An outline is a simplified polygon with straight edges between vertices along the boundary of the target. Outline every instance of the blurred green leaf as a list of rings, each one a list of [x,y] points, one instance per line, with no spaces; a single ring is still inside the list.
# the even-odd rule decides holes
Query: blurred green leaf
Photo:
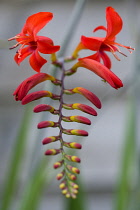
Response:
[[[25,150],[26,147],[25,147],[27,139],[28,130],[29,130],[30,121],[32,113],[32,106],[28,106],[24,113],[23,120],[20,127],[15,143],[14,147],[11,149],[13,149],[10,162],[9,163],[8,170],[6,174],[5,185],[4,185],[2,202],[1,203],[1,210],[6,210],[11,209],[11,203],[13,196],[14,198],[14,193],[17,186],[17,184],[18,176],[20,172],[20,166],[21,166]]]
[[[135,101],[133,97],[131,97],[130,100],[129,104],[129,108],[127,112],[128,113],[127,117],[128,117],[126,125],[125,139],[124,143],[124,147],[122,151],[122,156],[121,167],[120,176],[118,184],[117,193],[116,204],[115,209],[118,210],[128,210],[130,203],[131,186],[132,180],[132,172],[134,164],[134,154],[135,150],[136,134],[136,122]]]

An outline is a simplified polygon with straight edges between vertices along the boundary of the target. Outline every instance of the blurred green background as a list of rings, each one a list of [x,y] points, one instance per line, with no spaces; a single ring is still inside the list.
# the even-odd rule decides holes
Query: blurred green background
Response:
[[[77,86],[81,86],[94,92],[102,100],[102,109],[98,111],[98,117],[89,117],[92,122],[91,126],[86,128],[89,132],[89,137],[82,139],[76,138],[76,142],[82,142],[83,148],[78,153],[82,161],[80,165],[81,173],[79,177],[80,187],[80,192],[77,200],[67,200],[62,196],[58,186],[59,182],[54,179],[58,171],[53,170],[52,165],[58,157],[44,157],[44,152],[50,146],[42,146],[41,141],[43,137],[57,134],[57,130],[46,129],[44,132],[36,130],[36,126],[42,117],[51,119],[51,115],[40,116],[36,114],[32,114],[32,109],[34,105],[21,106],[19,102],[14,101],[12,94],[15,89],[24,79],[33,74],[27,59],[18,67],[13,59],[15,52],[8,49],[9,45],[6,40],[11,37],[19,33],[27,17],[32,14],[41,11],[48,11],[54,13],[54,18],[39,34],[53,38],[55,45],[63,43],[70,25],[72,19],[76,1],[67,0],[59,1],[53,0],[49,1],[41,0],[0,0],[0,46],[1,50],[0,63],[1,67],[0,86],[0,171],[0,210],[44,210],[48,209],[63,210],[117,210],[140,209],[139,186],[139,142],[140,136],[139,132],[140,114],[139,107],[140,103],[139,90],[139,79],[140,57],[139,59],[140,45],[139,20],[140,2],[135,0],[110,1],[104,0],[78,1],[77,11],[81,4],[84,5],[79,14],[77,24],[72,30],[63,55],[69,56],[79,41],[81,35],[93,36],[92,30],[99,25],[106,25],[105,16],[105,8],[108,6],[113,6],[123,19],[124,25],[123,29],[117,37],[117,42],[126,45],[130,45],[137,50],[131,55],[125,49],[121,49],[128,57],[119,56],[121,60],[119,63],[112,55],[112,71],[116,73],[122,80],[124,84],[123,88],[119,90],[114,90],[91,72],[82,69],[66,80],[65,85],[69,89]],[[66,97],[67,103],[75,102],[89,104],[82,97],[77,95],[73,97]],[[104,36],[104,33],[99,31],[94,36]],[[51,74],[56,74],[49,67],[48,62],[47,69]],[[45,101],[56,107],[57,103],[50,101]],[[52,91],[52,86],[48,82],[47,89]],[[72,128],[76,128],[77,124],[68,124]],[[44,72],[45,72],[47,67],[42,67]],[[67,137],[68,142],[72,137]]]

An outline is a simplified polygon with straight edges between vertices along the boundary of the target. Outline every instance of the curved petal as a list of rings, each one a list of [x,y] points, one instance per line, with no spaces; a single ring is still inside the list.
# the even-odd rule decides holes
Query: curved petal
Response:
[[[98,38],[90,37],[81,36],[81,41],[85,47],[86,47],[91,50],[96,51],[98,51],[99,50],[101,45],[103,41],[103,39],[102,38]]]
[[[100,62],[100,55],[99,50],[98,52],[92,55],[85,57],[84,58],[86,58],[95,60],[99,62]],[[79,58],[78,60],[83,59],[83,58]]]
[[[22,30],[23,33],[26,34],[33,34],[34,36],[49,22],[53,17],[53,13],[49,12],[40,12],[35,14],[34,14],[28,17],[24,26]]]
[[[40,56],[37,50],[35,50],[30,57],[29,61],[31,66],[36,72],[40,72],[41,67],[47,62],[47,60]]]
[[[103,30],[107,31],[107,28],[103,26],[99,26],[97,27],[92,31],[95,32],[98,30]]]
[[[81,59],[77,65],[79,65],[80,68],[80,66],[88,69],[96,74],[109,83],[113,88],[117,89],[123,86],[123,84],[121,80],[110,70],[107,67],[100,63],[94,60],[90,59]]]
[[[114,39],[116,35],[120,32],[122,28],[123,22],[121,18],[117,12],[116,12],[114,8],[110,7],[107,7],[106,9],[106,13],[107,29],[107,34],[106,38],[109,39]]]
[[[26,47],[22,49],[18,50],[14,58],[14,59],[18,65],[28,56],[31,54],[32,54],[33,51],[32,50],[29,46],[27,47]]]
[[[109,69],[111,69],[111,61],[109,57],[104,51],[100,51],[99,54],[100,52],[100,57],[101,57],[105,66]]]
[[[44,37],[38,36],[37,39],[38,37],[37,42],[37,47],[39,52],[46,54],[51,54],[57,52],[60,48],[60,46],[55,46],[53,45],[53,41],[49,38],[48,37]]]

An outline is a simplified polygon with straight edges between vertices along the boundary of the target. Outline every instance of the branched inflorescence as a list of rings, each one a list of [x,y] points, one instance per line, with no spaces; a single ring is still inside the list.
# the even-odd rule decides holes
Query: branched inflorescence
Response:
[[[95,29],[94,32],[101,29],[106,31],[106,36],[105,38],[81,36],[81,40],[70,57],[58,59],[55,53],[60,50],[60,46],[54,46],[53,42],[50,38],[37,35],[38,31],[42,29],[52,18],[53,14],[49,12],[40,12],[29,17],[28,18],[21,32],[17,35],[9,39],[10,40],[16,39],[17,43],[11,49],[21,45],[15,56],[15,61],[19,64],[28,56],[30,55],[29,61],[31,66],[37,73],[24,80],[13,93],[15,100],[20,101],[24,105],[26,104],[44,97],[48,97],[59,102],[59,108],[57,109],[48,104],[40,104],[35,106],[33,110],[35,113],[44,112],[49,112],[54,115],[58,115],[58,120],[56,122],[47,120],[39,122],[37,127],[40,129],[51,127],[55,127],[59,128],[59,132],[57,136],[53,136],[47,137],[42,140],[43,145],[58,141],[60,142],[59,147],[55,149],[48,149],[45,153],[45,155],[55,155],[60,154],[60,158],[54,165],[55,169],[61,168],[61,172],[56,175],[57,180],[61,180],[60,187],[64,195],[68,198],[70,197],[75,198],[78,192],[78,186],[75,182],[80,171],[78,167],[73,166],[73,162],[80,163],[80,157],[68,154],[67,153],[65,148],[81,149],[82,145],[76,142],[67,142],[63,134],[81,136],[88,136],[88,131],[77,129],[67,129],[62,126],[63,122],[75,122],[90,125],[91,121],[87,118],[79,115],[71,116],[63,116],[63,109],[74,110],[78,110],[97,117],[97,111],[92,107],[85,104],[77,103],[69,104],[64,101],[64,95],[80,94],[90,101],[96,108],[101,109],[101,103],[98,97],[90,91],[82,87],[75,87],[71,89],[66,89],[64,84],[65,78],[77,72],[77,68],[81,67],[85,68],[93,72],[100,77],[114,88],[117,89],[123,86],[122,82],[111,70],[111,61],[106,52],[110,52],[119,60],[120,60],[116,54],[116,52],[123,54],[118,47],[119,46],[123,47],[129,50],[133,50],[133,48],[116,43],[116,35],[122,30],[122,20],[116,11],[111,7],[106,7],[106,14],[107,28],[100,26]],[[47,54],[51,54],[51,63],[61,70],[61,78],[59,79],[46,73],[41,73],[40,70],[43,65],[47,62],[39,53]],[[47,81],[50,80],[52,84],[58,86],[60,90],[60,94],[55,94],[47,90],[41,90],[29,93],[30,90],[40,83]],[[88,49],[95,52],[94,54],[86,57],[80,58],[78,54],[80,50],[85,50]],[[65,69],[65,62],[75,61],[75,64],[69,69]]]

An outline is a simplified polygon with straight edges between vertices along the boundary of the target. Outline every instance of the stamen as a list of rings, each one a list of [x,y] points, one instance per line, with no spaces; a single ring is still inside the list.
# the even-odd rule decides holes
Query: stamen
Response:
[[[16,36],[8,39],[8,41],[11,41],[16,39],[20,37],[20,35],[16,35]]]
[[[119,57],[116,55],[114,50],[111,45],[106,44],[110,49],[110,51],[117,60],[120,61]],[[116,46],[117,52],[118,50]]]

